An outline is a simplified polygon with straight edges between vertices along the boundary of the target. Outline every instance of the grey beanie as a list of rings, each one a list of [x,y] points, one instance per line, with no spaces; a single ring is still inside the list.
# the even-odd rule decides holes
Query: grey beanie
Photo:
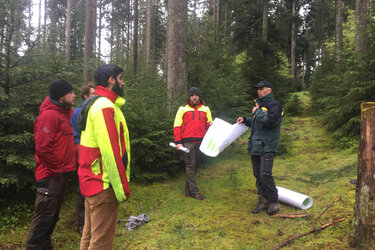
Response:
[[[193,87],[189,89],[189,97],[195,94],[198,94],[196,95],[200,96],[200,92],[199,88],[195,87]]]
[[[73,88],[71,84],[64,80],[54,80],[50,85],[49,89],[50,97],[55,100],[57,101],[60,98],[64,96],[74,89]]]

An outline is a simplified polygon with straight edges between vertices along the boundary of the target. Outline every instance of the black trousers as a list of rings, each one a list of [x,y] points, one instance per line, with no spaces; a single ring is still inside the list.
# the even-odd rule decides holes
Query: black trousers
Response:
[[[262,195],[271,203],[278,203],[278,193],[277,189],[275,185],[274,177],[272,176],[273,160],[274,162],[275,153],[266,153],[262,155],[251,155],[251,159],[253,167],[253,173],[256,179],[256,183],[257,191],[258,195]]]
[[[33,219],[29,228],[26,243],[26,249],[53,249],[51,242],[51,236],[58,220],[60,211],[63,201],[63,196],[66,180],[65,174],[61,174],[55,178],[49,177],[39,181],[36,184],[37,191],[36,192],[36,197],[34,215]]]

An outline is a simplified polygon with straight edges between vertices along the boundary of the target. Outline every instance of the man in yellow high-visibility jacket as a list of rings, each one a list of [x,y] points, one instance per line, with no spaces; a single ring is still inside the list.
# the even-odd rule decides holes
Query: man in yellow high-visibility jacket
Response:
[[[94,74],[95,86],[96,84],[95,96],[88,98],[82,105],[78,127],[82,128],[79,156],[79,163],[80,167],[78,172],[80,184],[81,192],[85,197],[85,223],[82,236],[80,249],[111,249],[115,234],[119,205],[130,197],[128,182],[130,178],[130,148],[129,135],[125,119],[120,107],[126,102],[122,97],[123,93],[124,82],[122,78],[123,70],[115,65],[107,64],[99,67]]]

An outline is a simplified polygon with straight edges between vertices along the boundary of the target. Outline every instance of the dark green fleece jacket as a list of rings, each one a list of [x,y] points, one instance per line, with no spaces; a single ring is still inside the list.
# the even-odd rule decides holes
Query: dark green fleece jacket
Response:
[[[249,137],[248,148],[248,153],[252,155],[260,155],[272,152],[276,153],[278,149],[279,142],[280,136],[280,131],[282,116],[282,104],[274,99],[272,92],[266,96],[257,99],[256,102],[258,103],[259,107],[255,112],[253,117],[244,117],[244,122],[247,126],[251,128],[251,136]]]

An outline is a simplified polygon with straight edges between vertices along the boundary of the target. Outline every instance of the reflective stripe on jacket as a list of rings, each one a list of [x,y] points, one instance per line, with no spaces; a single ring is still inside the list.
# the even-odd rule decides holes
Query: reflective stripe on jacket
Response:
[[[99,85],[95,91],[96,95],[104,96],[97,99],[90,108],[87,117],[85,130],[81,134],[79,157],[79,174],[81,193],[85,196],[92,196],[110,187],[112,187],[119,202],[123,202],[130,197],[130,191],[128,185],[130,178],[130,145],[128,129],[124,116],[120,108],[125,104],[125,100],[121,97],[117,96],[114,92]]]
[[[176,144],[180,144],[184,142],[189,142],[200,143],[202,140],[212,120],[211,112],[208,106],[203,105],[205,104],[202,100],[196,107],[192,107],[189,103],[185,106],[181,106],[178,110],[175,118],[174,125],[174,136]]]

